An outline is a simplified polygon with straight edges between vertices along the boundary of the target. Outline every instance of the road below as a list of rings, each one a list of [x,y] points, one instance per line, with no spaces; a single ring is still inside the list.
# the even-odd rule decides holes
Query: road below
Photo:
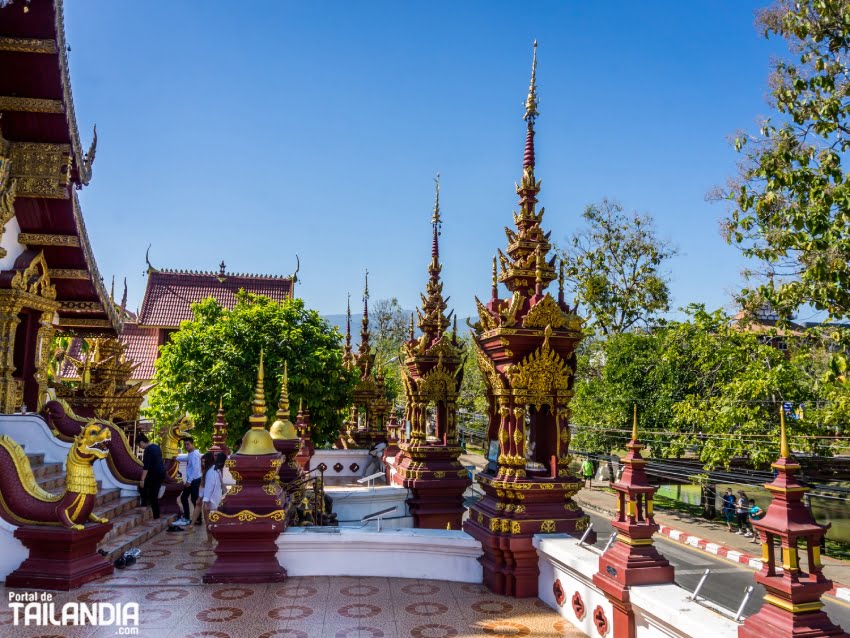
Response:
[[[699,598],[707,600],[727,610],[730,616],[734,617],[749,585],[756,585],[744,610],[744,617],[754,614],[763,604],[764,589],[753,581],[754,571],[737,565],[697,549],[656,536],[655,541],[658,550],[675,566],[675,576],[677,584],[689,591],[694,591],[706,568],[712,570],[700,591]],[[832,621],[840,626],[846,631],[850,631],[850,604],[824,596],[825,609]],[[612,532],[610,520],[603,516],[588,512],[598,537],[596,545],[601,549],[605,546]]]

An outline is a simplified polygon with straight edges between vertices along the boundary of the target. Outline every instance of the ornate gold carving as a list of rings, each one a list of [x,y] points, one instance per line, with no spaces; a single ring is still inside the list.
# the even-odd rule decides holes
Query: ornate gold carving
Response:
[[[20,233],[18,239],[19,243],[29,246],[47,246],[80,247],[80,241],[79,237],[72,235],[46,234],[42,233]]]
[[[107,320],[80,318],[59,318],[59,327],[78,328],[96,328],[109,329],[113,328],[113,324]]]
[[[487,331],[496,328],[498,325],[497,321],[483,303],[475,296],[475,300],[479,317],[479,321],[475,324],[471,326],[478,332]]]
[[[514,394],[521,403],[535,405],[538,409],[543,405],[547,405],[554,410],[554,395],[559,391],[567,391],[572,371],[566,363],[549,345],[549,336],[552,330],[547,327],[544,342],[540,349],[530,354],[519,364],[511,366],[506,370]]]
[[[541,523],[540,532],[543,533],[554,533],[556,530],[556,525],[554,520],[545,520]]]
[[[57,297],[55,287],[51,284],[50,277],[44,255],[42,250],[30,263],[25,269],[16,271],[11,281],[11,288],[42,297],[49,300],[53,300]]]
[[[516,535],[521,533],[521,525],[519,521],[515,520],[511,522],[511,533]]]
[[[249,510],[242,510],[235,514],[229,515],[217,510],[209,513],[209,521],[215,523],[223,519],[228,520],[236,520],[240,522],[252,522],[261,519],[269,519],[278,522],[282,522],[286,513],[282,510],[276,510],[267,514],[258,514]]]
[[[581,518],[577,519],[575,529],[577,531],[582,531],[586,530],[589,525],[590,521],[589,517],[586,516]]]
[[[0,241],[5,231],[5,226],[15,214],[14,205],[17,189],[16,182],[11,175],[11,159],[9,156],[9,146],[0,133]],[[7,253],[6,249],[0,248],[0,258],[4,257]]]
[[[54,279],[88,280],[90,276],[88,271],[84,269],[51,269],[51,278]]]
[[[68,188],[71,160],[70,161],[71,146],[64,144],[18,142],[10,144],[10,155],[12,162],[12,175],[16,180],[17,195],[23,197],[69,198]]]
[[[40,53],[53,54],[57,53],[57,49],[55,41],[51,39],[21,38],[5,37],[0,37],[0,51],[18,52],[27,53]]]
[[[7,111],[60,114],[64,112],[64,107],[61,100],[44,99],[23,97],[4,96],[0,96],[0,111]]]
[[[487,386],[493,392],[506,389],[494,364],[484,352],[477,340],[473,338],[472,341],[475,347],[477,361]]]
[[[440,479],[445,478],[446,474],[444,471],[435,471],[434,473],[434,477],[438,479]]]
[[[505,327],[510,327],[515,325],[517,321],[516,316],[526,298],[516,290],[511,299],[508,308],[501,312],[502,321],[501,325]]]
[[[65,301],[60,304],[59,310],[62,312],[103,312],[103,306],[100,302],[74,301]]]
[[[581,325],[578,317],[567,315],[559,306],[548,292],[539,303],[533,306],[523,320],[522,324],[524,328],[544,328],[548,325],[553,329],[566,329],[575,330],[580,329]]]
[[[477,517],[476,519],[479,524],[482,524],[484,518],[482,513],[481,512],[477,512]]]

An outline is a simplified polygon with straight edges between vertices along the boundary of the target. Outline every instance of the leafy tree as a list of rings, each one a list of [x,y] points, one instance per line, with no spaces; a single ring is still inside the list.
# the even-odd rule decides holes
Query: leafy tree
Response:
[[[662,312],[668,311],[670,298],[667,274],[664,270],[664,262],[678,253],[672,246],[657,236],[651,216],[636,213],[626,214],[620,204],[605,199],[599,204],[588,205],[583,215],[588,227],[574,235],[570,242],[570,248],[561,252],[566,266],[566,276],[572,287],[577,301],[585,308],[590,320],[588,326],[605,335],[617,334],[637,326],[648,325]]]
[[[486,395],[486,388],[483,377],[477,362],[475,347],[472,343],[470,334],[459,336],[459,341],[463,346],[466,358],[464,364],[463,381],[458,402],[458,407],[469,415],[486,415],[488,410],[488,401]]]
[[[343,369],[339,332],[320,317],[316,311],[306,309],[302,300],[294,299],[278,303],[266,297],[240,291],[235,308],[227,311],[213,297],[193,305],[194,320],[183,323],[163,348],[156,367],[155,386],[150,395],[150,407],[147,412],[160,428],[187,412],[197,420],[194,434],[202,447],[209,444],[219,400],[223,401],[231,442],[236,441],[248,427],[247,421],[256,381],[260,350],[264,350],[266,399],[271,420],[277,405],[284,361],[288,364],[289,391],[294,413],[301,399],[310,410],[317,444],[324,444],[334,439],[341,423],[341,410],[348,404],[354,378]]]
[[[388,399],[394,402],[399,398],[403,399],[403,389],[400,374],[401,356],[401,349],[408,336],[408,319],[396,298],[380,300],[374,303],[370,311],[370,329],[372,337],[372,343],[376,357],[376,364],[385,375],[385,385]]]
[[[757,23],[766,37],[779,36],[786,39],[792,56],[774,62],[770,80],[771,104],[778,114],[762,123],[758,134],[738,134],[734,147],[743,154],[738,175],[724,194],[733,202],[733,211],[724,226],[725,239],[761,264],[748,274],[755,287],[743,291],[743,297],[757,304],[765,300],[783,317],[790,317],[799,306],[809,304],[838,318],[850,314],[850,177],[841,167],[850,143],[850,5],[844,0],[781,0],[758,14]]]
[[[764,466],[776,458],[778,450],[778,409],[784,402],[806,405],[804,418],[793,425],[791,441],[793,449],[829,455],[833,440],[812,437],[831,435],[848,417],[848,390],[841,384],[820,382],[829,354],[817,344],[803,338],[790,355],[763,342],[762,336],[733,326],[721,311],[707,312],[702,306],[691,306],[688,321],[672,322],[649,333],[623,333],[599,342],[580,358],[581,371],[572,405],[573,421],[578,430],[573,440],[574,449],[593,452],[608,452],[622,448],[630,432],[633,403],[638,405],[641,436],[656,457],[695,456],[709,468],[729,465],[734,458],[747,457],[755,466]]]

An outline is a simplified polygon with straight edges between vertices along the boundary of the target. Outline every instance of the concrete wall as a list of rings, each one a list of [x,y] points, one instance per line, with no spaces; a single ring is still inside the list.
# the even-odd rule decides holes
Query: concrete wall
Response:
[[[365,476],[365,472],[371,458],[366,449],[334,449],[332,450],[316,450],[310,462],[310,468],[315,469],[323,462],[327,467],[325,474],[325,478],[349,478],[353,480]],[[334,468],[338,463],[342,467],[338,470]],[[371,473],[379,472],[379,469],[374,469]]]
[[[325,493],[333,499],[333,512],[337,514],[337,520],[341,525],[354,526],[360,526],[362,518],[370,514],[393,507],[397,508],[396,512],[389,514],[383,519],[382,526],[387,529],[394,528],[408,528],[413,527],[413,519],[409,513],[406,501],[409,496],[409,490],[396,486],[380,486],[369,488],[365,487],[329,486],[325,488]],[[372,522],[370,526],[375,527],[376,523]]]
[[[278,559],[290,576],[327,575],[367,576],[430,579],[474,583],[482,582],[482,568],[477,559],[483,554],[480,543],[462,531],[421,529],[391,530],[382,531],[339,528],[290,528],[278,538]]]
[[[602,607],[608,620],[608,636],[613,635],[613,619],[612,606],[592,582],[592,576],[598,571],[599,549],[580,545],[577,539],[564,535],[538,535],[533,538],[540,558],[539,597],[566,620],[592,638],[602,636],[593,622],[593,614],[597,605]],[[630,594],[634,617],[636,638],[737,638],[739,624],[731,619],[689,599],[690,592],[674,584],[631,587]],[[580,619],[573,610],[572,599],[577,591],[584,601],[585,615]],[[558,578],[565,594],[563,604],[558,605],[552,586]]]

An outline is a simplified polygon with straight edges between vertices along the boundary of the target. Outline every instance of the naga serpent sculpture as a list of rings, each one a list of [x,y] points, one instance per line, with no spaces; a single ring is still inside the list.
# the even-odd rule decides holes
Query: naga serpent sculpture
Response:
[[[112,439],[110,430],[91,420],[73,440],[66,462],[66,484],[63,493],[54,494],[41,488],[36,481],[28,458],[22,447],[7,435],[0,436],[0,517],[15,525],[60,525],[73,530],[83,530],[85,522],[108,523],[107,519],[96,516],[92,513],[98,491],[93,465],[96,460],[106,458],[109,453],[104,444]]]

